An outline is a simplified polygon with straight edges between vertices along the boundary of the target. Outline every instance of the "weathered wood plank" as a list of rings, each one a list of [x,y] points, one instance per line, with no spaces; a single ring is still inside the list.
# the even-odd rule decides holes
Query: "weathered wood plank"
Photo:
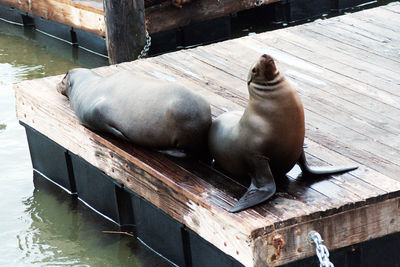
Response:
[[[377,55],[394,61],[399,62],[400,61],[398,57],[393,57],[391,56],[397,50],[389,46],[385,46],[384,42],[388,39],[376,40],[376,37],[372,39],[370,36],[364,36],[364,35],[354,31],[356,28],[347,26],[340,23],[335,23],[329,22],[321,21],[316,23],[316,27],[319,26],[324,28],[324,30],[317,31],[321,34],[337,39],[338,42],[342,42],[347,44]],[[337,38],[340,36],[342,38]]]
[[[63,24],[92,33],[103,36],[105,36],[105,26],[104,22],[103,11],[98,9],[76,3],[66,0],[20,0],[18,1],[14,0],[0,0],[0,3],[4,4],[35,15],[49,20],[56,21]]]
[[[202,22],[248,9],[256,7],[256,1],[252,0],[243,0],[239,1],[233,0],[215,1],[217,0],[197,0],[185,5],[181,8],[174,6],[171,1],[164,1],[147,7],[145,20],[148,26],[147,30],[151,34],[181,27],[194,23]],[[98,1],[92,3],[92,1],[66,0],[0,0],[1,3],[35,15],[41,17],[102,36],[106,35],[106,28],[103,16],[103,5]],[[265,5],[280,1],[281,0],[264,0],[261,5]]]
[[[394,76],[395,72],[392,68],[399,64],[391,60],[387,60],[371,53],[337,41],[336,39],[330,38],[320,34],[314,28],[309,26],[310,27],[300,27],[283,32],[282,30],[278,32],[285,35],[278,35],[279,37],[287,39],[292,43],[308,49],[319,55],[324,55],[328,58],[345,65],[353,66],[357,66],[357,71],[373,72],[384,79],[390,82],[394,82],[395,77]],[[324,42],[326,46],[317,45],[319,42]],[[375,62],[375,64],[371,64],[371,62]]]
[[[385,6],[382,6],[383,9],[386,9],[392,11],[393,13],[400,14],[400,10],[399,8],[400,4],[397,0],[397,2],[393,2]]]
[[[235,0],[226,0],[222,1],[208,0],[195,0],[180,9],[175,7],[168,3],[157,6],[157,5],[150,7],[146,10],[146,14],[148,14],[148,26],[150,32],[157,32],[187,25],[204,21],[238,12],[244,10],[256,7],[256,2],[253,0],[243,0],[239,1]],[[279,0],[267,0],[262,1],[262,5],[265,5],[281,1]]]
[[[77,3],[82,5],[91,7],[95,8],[99,10],[103,10],[103,0],[69,0],[72,2]]]
[[[330,250],[358,243],[362,240],[367,240],[386,235],[390,233],[400,231],[400,211],[399,207],[400,203],[400,199],[391,199],[376,204],[372,206],[366,206],[354,209],[348,212],[340,213],[315,220],[311,222],[297,224],[263,235],[258,232],[254,247],[255,263],[256,266],[265,266],[265,262],[270,266],[280,265],[315,254],[315,246],[308,241],[308,236],[311,231],[318,231],[324,238],[324,243]],[[284,241],[286,245],[282,248],[278,250],[278,246],[274,246],[274,240],[279,239]]]
[[[314,32],[304,28],[298,28],[298,31],[286,31],[283,35],[282,32],[277,32],[277,35],[287,40],[294,47],[302,47],[295,50],[305,50],[307,49],[312,50],[319,58],[323,55],[331,53],[341,56],[341,64],[346,64],[351,66],[350,62],[357,62],[357,60],[361,59],[369,64],[368,68],[374,71],[374,74],[376,69],[379,73],[383,73],[386,71],[390,74],[389,79],[392,80],[393,86],[396,86],[396,76],[393,69],[397,67],[398,63],[378,56],[373,54],[336,41],[336,40]],[[369,91],[365,90],[365,87],[362,87],[360,82],[350,84],[344,82],[351,79],[346,77],[339,80],[337,74],[334,79],[330,79],[331,82],[338,85],[354,85],[352,86],[347,86],[349,90],[356,92],[351,95],[363,97],[363,95],[369,95],[368,102],[372,101],[374,102],[379,101],[383,102],[385,107],[388,104],[396,108],[399,108],[397,104],[400,100],[398,96],[394,95],[390,92],[378,89],[368,85]],[[318,45],[317,42],[322,42],[330,44],[329,49]],[[321,65],[322,60],[318,59],[314,59],[314,62]],[[364,109],[369,106],[365,105],[359,105]],[[357,55],[358,59],[354,59],[353,55]],[[371,65],[375,66],[375,71],[372,69]],[[334,69],[329,69],[333,72],[338,72]],[[358,104],[358,101],[352,101],[356,104]],[[374,61],[374,65],[370,63]],[[357,66],[357,64],[353,64],[353,66]],[[359,84],[361,86],[354,86]]]
[[[365,14],[364,16],[350,17],[345,17],[347,16],[340,17],[340,21],[347,24],[352,27],[356,27],[355,31],[365,36],[376,40],[385,44],[393,42],[398,44],[399,40],[398,39],[400,35],[396,27],[398,26],[393,23],[388,23],[386,18],[385,23],[381,23],[379,20],[375,21],[372,21],[369,14]],[[349,26],[345,28],[350,28]]]

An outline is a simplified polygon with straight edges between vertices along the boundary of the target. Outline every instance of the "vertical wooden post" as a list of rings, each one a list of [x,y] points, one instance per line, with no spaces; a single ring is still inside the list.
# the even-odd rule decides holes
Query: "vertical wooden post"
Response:
[[[110,64],[115,64],[123,62],[135,60],[142,50],[146,42],[146,35],[144,9],[144,0],[103,0],[106,29],[106,38],[108,55]]]

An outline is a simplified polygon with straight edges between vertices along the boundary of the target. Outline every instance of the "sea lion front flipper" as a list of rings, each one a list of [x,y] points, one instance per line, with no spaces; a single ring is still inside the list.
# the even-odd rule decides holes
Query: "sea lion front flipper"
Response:
[[[357,169],[359,167],[357,166],[346,166],[342,167],[328,166],[324,167],[312,168],[308,165],[305,154],[303,150],[299,159],[297,163],[302,171],[302,176],[305,177],[310,177],[325,176],[337,174],[340,174]]]
[[[238,212],[261,203],[267,200],[273,196],[276,191],[276,187],[275,183],[269,164],[268,158],[261,156],[256,156],[249,160],[250,167],[250,171],[251,183],[247,191],[229,211],[233,213]]]

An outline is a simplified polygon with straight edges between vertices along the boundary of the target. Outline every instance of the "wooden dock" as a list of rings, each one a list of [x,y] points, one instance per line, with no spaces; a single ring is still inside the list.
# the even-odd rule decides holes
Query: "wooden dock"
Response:
[[[291,23],[319,17],[323,14],[340,11],[370,2],[370,0],[319,0],[317,4],[309,0],[189,0],[136,0],[137,10],[128,5],[129,1],[121,0],[5,0],[0,0],[0,19],[25,26],[34,27],[39,31],[56,38],[104,56],[108,56],[112,64],[127,61],[116,58],[115,53],[128,54],[129,61],[137,58],[137,51],[143,51],[145,35],[144,23],[151,38],[149,54],[156,55],[189,46],[200,45],[228,39],[239,31],[233,26],[249,20],[263,22],[259,25]],[[121,52],[130,49],[117,49],[119,43],[123,43],[129,40],[127,47],[135,47],[134,51]],[[118,8],[112,8],[109,14],[104,6],[117,6],[125,12],[119,13]],[[138,22],[133,23],[134,14],[138,14]],[[113,28],[119,29],[118,36],[114,36]],[[119,19],[106,21],[105,16]],[[133,35],[142,37],[131,41]],[[185,2],[181,6],[178,2]],[[117,51],[110,52],[113,48]],[[102,4],[107,1],[107,5]],[[107,31],[112,34],[107,35]]]
[[[55,86],[62,76],[26,81],[15,85],[17,117],[28,128],[38,132],[66,149],[66,163],[76,169],[71,156],[83,159],[109,177],[124,190],[128,189],[155,206],[168,216],[210,243],[211,247],[231,257],[235,262],[248,266],[274,266],[288,263],[315,255],[315,248],[308,240],[309,233],[314,230],[321,234],[327,247],[331,250],[353,246],[349,255],[365,248],[362,261],[374,266],[372,257],[365,246],[355,246],[369,240],[389,235],[400,231],[400,36],[400,3],[396,2],[386,6],[288,28],[127,63],[95,69],[100,75],[108,75],[121,69],[180,83],[202,95],[211,102],[213,117],[229,110],[242,110],[247,104],[246,76],[251,64],[263,53],[269,53],[277,60],[279,69],[288,77],[300,94],[306,113],[306,153],[312,165],[359,165],[358,169],[350,173],[318,181],[306,181],[296,177],[300,170],[294,169],[286,180],[278,182],[277,194],[267,203],[235,215],[227,211],[246,190],[206,164],[195,160],[178,160],[116,140],[111,137],[95,133],[80,125],[66,98],[56,92]],[[183,249],[186,260],[182,263],[173,256],[168,257],[179,265],[207,266],[208,257],[197,257],[191,242],[191,250]],[[34,167],[52,180],[51,173],[46,173],[32,157]],[[191,255],[190,265],[187,260],[187,252]],[[119,223],[124,224],[120,212]],[[391,256],[399,260],[398,254]],[[206,265],[196,265],[200,261]]]
[[[250,0],[226,0],[222,1],[210,0],[200,0],[188,1],[180,6],[174,5],[172,0],[140,0],[145,7],[140,18],[146,25],[146,29],[152,38],[150,54],[157,54],[162,52],[175,50],[181,46],[187,46],[215,41],[229,38],[231,33],[230,15],[245,10],[278,2],[280,0],[264,0],[260,1]],[[114,24],[114,20],[106,23],[103,0],[50,0],[46,1],[36,0],[0,0],[0,18],[8,21],[26,26],[33,26],[42,32],[102,55],[108,56],[105,42],[107,27]],[[107,0],[110,6],[117,6],[125,11],[117,16],[122,25],[128,24],[121,15],[130,12],[127,16],[133,18],[134,10],[125,10],[129,8],[124,4],[124,0]],[[119,36],[119,39],[128,38],[130,36]],[[118,12],[117,8],[113,8],[114,11]],[[121,24],[116,26],[121,29]]]
[[[146,11],[146,20],[148,24],[148,30],[150,34],[168,30],[208,20],[227,15],[258,6],[254,0],[240,0],[242,1],[230,0],[219,1],[211,0],[194,0],[193,3],[185,4],[180,8],[173,5],[171,0],[144,0]],[[4,4],[22,11],[50,20],[54,21],[93,33],[101,36],[105,36],[104,11],[102,0],[51,0],[47,1],[33,0],[0,0],[0,4]],[[260,6],[280,1],[278,0],[266,0],[260,2]]]

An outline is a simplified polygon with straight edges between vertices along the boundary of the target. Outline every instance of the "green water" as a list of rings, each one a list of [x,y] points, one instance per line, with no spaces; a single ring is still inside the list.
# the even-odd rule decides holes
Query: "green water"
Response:
[[[60,41],[48,37],[31,29],[16,26],[0,21],[0,186],[0,266],[171,266],[132,237],[118,234],[107,234],[102,231],[118,231],[117,227],[112,224],[53,185],[40,178],[34,178],[24,129],[15,118],[15,102],[12,84],[20,81],[65,73],[69,69],[79,66],[90,68],[107,64],[106,59],[85,52]]]

